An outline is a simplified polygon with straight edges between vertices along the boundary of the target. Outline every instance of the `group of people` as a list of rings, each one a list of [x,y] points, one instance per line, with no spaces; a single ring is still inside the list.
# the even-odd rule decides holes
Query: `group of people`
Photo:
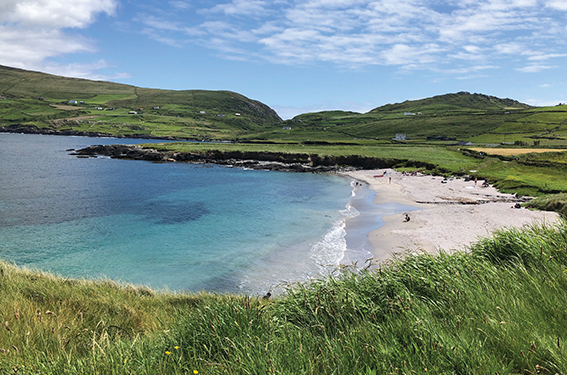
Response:
[[[416,171],[409,172],[403,171],[402,174],[404,176],[417,176],[418,172]]]

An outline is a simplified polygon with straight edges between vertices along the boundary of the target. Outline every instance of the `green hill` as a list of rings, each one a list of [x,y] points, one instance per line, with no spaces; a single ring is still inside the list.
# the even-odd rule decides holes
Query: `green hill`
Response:
[[[64,77],[0,66],[0,127],[30,127],[57,132],[94,132],[128,136],[223,139],[236,137],[241,133],[263,131],[278,125],[282,121],[275,111],[264,104],[233,92],[223,91],[188,90],[180,91],[143,88],[116,83]]]
[[[287,122],[295,131],[287,136],[298,138],[307,138],[312,140],[331,139],[354,139],[391,140],[397,134],[405,134],[409,141],[446,141],[465,140],[480,143],[498,143],[539,144],[549,146],[567,145],[567,106],[543,107],[535,107],[510,99],[501,99],[493,96],[461,92],[452,94],[447,94],[424,99],[385,105],[374,109],[365,114],[340,111],[330,111],[302,114]]]
[[[389,104],[371,110],[370,113],[389,112],[397,111],[400,112],[407,112],[436,113],[448,111],[456,111],[467,112],[481,110],[483,111],[494,110],[527,109],[532,107],[526,104],[508,98],[504,99],[499,98],[482,94],[471,94],[467,92],[461,92],[457,93],[452,93],[419,100],[405,101],[403,103]]]
[[[180,91],[143,88],[116,83],[64,77],[0,66],[0,130],[66,134],[103,135],[150,138],[162,137],[167,138],[215,140],[237,140],[283,142],[331,142],[390,141],[398,134],[404,134],[408,142],[452,142],[464,140],[480,144],[495,143],[565,147],[567,143],[567,106],[533,107],[515,100],[468,92],[453,93],[381,106],[363,114],[343,111],[329,111],[302,114],[283,122],[276,112],[261,102],[247,98],[237,93],[226,91],[186,90]]]

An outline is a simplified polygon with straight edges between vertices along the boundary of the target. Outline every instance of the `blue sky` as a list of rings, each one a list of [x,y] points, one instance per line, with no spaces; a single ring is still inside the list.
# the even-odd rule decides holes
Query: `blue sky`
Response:
[[[552,105],[567,101],[567,0],[275,0],[169,0],[2,0],[0,4],[0,64],[66,76],[112,81],[144,87],[181,90],[188,89],[229,90],[263,102],[276,110],[282,118],[290,118],[300,113],[334,109],[364,112],[381,105],[453,92],[466,91],[511,98],[533,105]]]

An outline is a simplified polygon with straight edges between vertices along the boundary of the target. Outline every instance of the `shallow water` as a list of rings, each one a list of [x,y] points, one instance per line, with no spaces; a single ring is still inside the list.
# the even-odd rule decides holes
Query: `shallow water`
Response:
[[[259,294],[296,280],[305,280],[337,265],[346,253],[345,218],[358,214],[350,206],[352,191],[351,181],[337,176],[259,171],[183,163],[155,163],[104,158],[79,158],[69,155],[67,149],[84,147],[92,144],[141,143],[137,140],[9,134],[0,134],[0,257],[20,265],[52,272],[65,276],[94,278],[105,277],[160,289],[183,290],[236,291]]]
[[[334,175],[309,174],[246,170],[221,166],[183,163],[156,163],[106,158],[77,158],[66,151],[94,144],[130,144],[152,142],[147,140],[29,135],[0,133],[0,258],[31,268],[52,272],[66,277],[109,278],[119,281],[178,291],[238,292],[257,295],[270,291],[279,293],[289,284],[334,272],[339,264],[363,265],[372,255],[367,233],[383,225],[382,217],[401,212],[409,208],[395,203],[374,205],[375,192],[366,185],[356,184],[350,179]]]

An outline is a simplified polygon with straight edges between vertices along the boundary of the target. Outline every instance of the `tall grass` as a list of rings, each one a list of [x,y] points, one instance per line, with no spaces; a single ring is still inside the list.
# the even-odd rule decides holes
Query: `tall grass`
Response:
[[[554,211],[561,213],[565,217],[567,217],[567,194],[563,193],[564,194],[557,194],[539,197],[530,201],[528,205],[541,210]]]
[[[339,275],[291,287],[286,294],[272,301],[235,295],[160,295],[102,283],[71,282],[2,265],[2,321],[9,322],[0,335],[0,370],[6,373],[38,373],[193,374],[261,374],[268,373],[291,374],[524,374],[567,373],[567,313],[567,223],[563,221],[555,226],[533,226],[522,230],[497,231],[492,238],[481,240],[467,252],[411,255],[365,270],[345,269]]]

